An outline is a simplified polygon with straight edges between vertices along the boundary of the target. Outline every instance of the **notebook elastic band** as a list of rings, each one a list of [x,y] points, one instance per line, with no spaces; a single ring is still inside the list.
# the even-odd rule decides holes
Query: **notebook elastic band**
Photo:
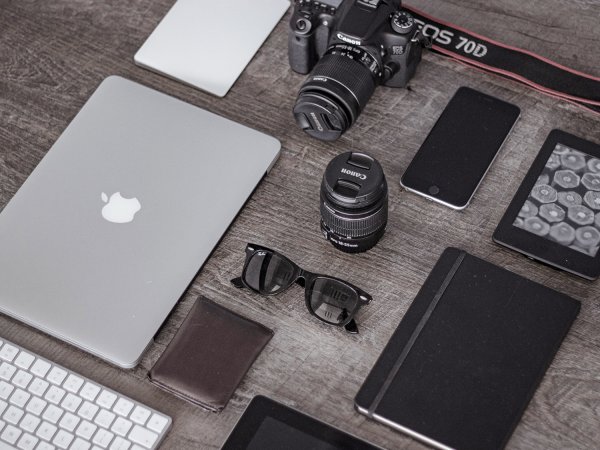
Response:
[[[521,82],[545,94],[574,103],[600,115],[600,78],[561,65],[527,50],[509,46],[482,36],[455,25],[440,20],[410,6],[404,5],[421,25],[423,34],[431,38],[433,51],[479,69]]]
[[[432,314],[447,288],[451,282],[467,254],[462,251],[457,258],[431,302],[416,327],[407,343],[400,354],[397,360],[370,406],[368,410],[368,416],[372,418],[375,411],[405,360]]]

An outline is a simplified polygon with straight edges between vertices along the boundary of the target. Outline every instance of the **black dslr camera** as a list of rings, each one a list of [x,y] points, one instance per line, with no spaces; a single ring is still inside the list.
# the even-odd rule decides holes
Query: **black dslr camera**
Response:
[[[313,72],[301,88],[293,110],[296,121],[308,134],[321,140],[334,141],[353,124],[379,84],[392,87],[405,87],[413,75],[421,58],[422,48],[430,45],[430,40],[422,34],[412,15],[401,8],[401,0],[329,0],[324,1],[304,0],[295,0],[295,7],[290,21],[289,46],[289,59],[292,70],[304,74]]]

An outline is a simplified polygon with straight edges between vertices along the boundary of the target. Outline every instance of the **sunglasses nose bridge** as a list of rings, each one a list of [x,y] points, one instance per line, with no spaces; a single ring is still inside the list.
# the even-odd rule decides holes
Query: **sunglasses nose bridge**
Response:
[[[306,272],[302,269],[300,269],[297,276],[296,281],[296,283],[302,287],[305,287],[306,283]]]

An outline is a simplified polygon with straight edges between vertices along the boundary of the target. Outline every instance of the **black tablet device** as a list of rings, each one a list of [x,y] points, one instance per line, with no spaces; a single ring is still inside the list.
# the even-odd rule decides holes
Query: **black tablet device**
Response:
[[[542,262],[591,280],[597,279],[600,273],[600,146],[559,130],[552,130],[492,237],[494,241]]]
[[[309,450],[380,450],[379,448],[330,426],[325,423],[263,396],[256,396],[250,403],[224,444],[221,450]]]

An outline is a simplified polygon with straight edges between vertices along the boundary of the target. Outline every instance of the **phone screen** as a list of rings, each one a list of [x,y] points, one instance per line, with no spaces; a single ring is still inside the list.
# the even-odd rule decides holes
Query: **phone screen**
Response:
[[[480,183],[519,116],[520,112],[519,107],[469,88],[461,87],[448,104],[407,169],[402,178],[401,183],[406,188],[451,207],[461,209],[467,206]]]

